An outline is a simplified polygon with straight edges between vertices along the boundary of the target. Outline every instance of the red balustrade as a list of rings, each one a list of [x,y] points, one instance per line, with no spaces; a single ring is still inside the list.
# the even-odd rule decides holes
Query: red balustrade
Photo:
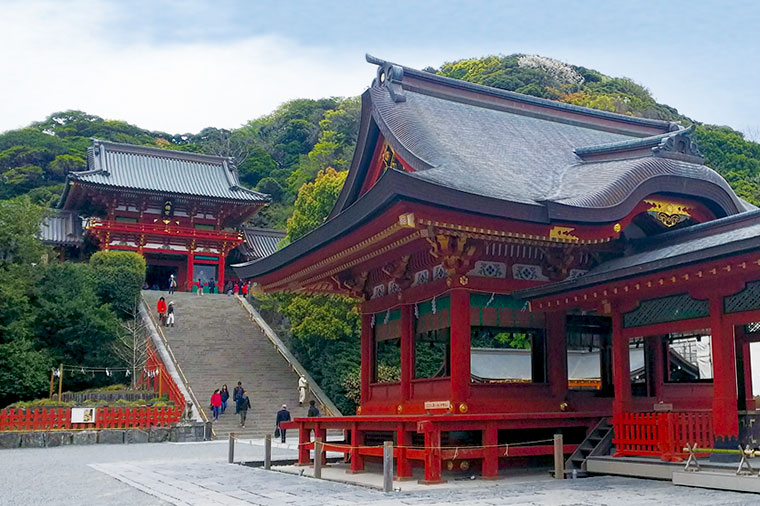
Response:
[[[679,461],[686,457],[685,446],[689,444],[706,450],[699,452],[706,455],[713,444],[712,414],[708,412],[670,412],[666,413],[627,413],[615,417],[613,422],[615,435],[616,456],[654,456],[666,461]]]

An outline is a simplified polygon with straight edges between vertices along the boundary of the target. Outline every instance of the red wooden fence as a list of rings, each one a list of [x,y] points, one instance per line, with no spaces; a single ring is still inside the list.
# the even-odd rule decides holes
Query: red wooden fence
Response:
[[[688,444],[707,449],[713,447],[712,416],[711,412],[673,412],[671,413],[626,413],[620,416],[616,416],[613,421],[615,437],[616,456],[655,456],[667,461],[681,460],[687,455],[682,449]],[[709,453],[708,449],[701,453]]]
[[[41,431],[95,429],[149,428],[153,426],[168,426],[180,420],[185,407],[185,399],[178,387],[169,374],[157,353],[150,347],[148,361],[138,380],[138,386],[152,389],[157,393],[166,394],[169,400],[173,401],[174,406],[118,407],[96,407],[95,423],[81,424],[71,423],[71,407],[53,408],[7,409],[0,410],[0,432],[15,431]]]

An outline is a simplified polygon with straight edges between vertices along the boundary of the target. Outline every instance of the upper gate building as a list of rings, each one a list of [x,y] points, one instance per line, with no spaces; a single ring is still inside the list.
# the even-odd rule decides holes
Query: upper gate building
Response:
[[[361,404],[356,417],[297,419],[303,443],[307,443],[310,429],[342,428],[351,431],[352,470],[362,470],[364,457],[378,454],[367,442],[394,438],[399,478],[411,476],[411,462],[424,461],[427,482],[440,480],[442,464],[457,470],[478,466],[487,477],[511,459],[552,453],[546,438],[562,429],[568,453],[582,451],[584,439],[614,414],[617,453],[640,452],[674,458],[690,440],[736,448],[740,410],[753,408],[747,352],[755,327],[744,327],[760,317],[760,242],[757,238],[760,217],[716,172],[706,166],[690,129],[670,122],[621,115],[564,104],[446,78],[368,57],[377,67],[377,76],[363,96],[359,138],[347,181],[330,216],[322,226],[267,258],[234,266],[240,277],[255,279],[265,291],[346,295],[361,302]],[[307,461],[309,444],[303,445],[300,460]]]

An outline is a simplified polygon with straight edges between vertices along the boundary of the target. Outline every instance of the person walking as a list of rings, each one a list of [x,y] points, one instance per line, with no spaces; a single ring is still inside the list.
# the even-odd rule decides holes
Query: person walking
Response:
[[[175,277],[174,274],[171,274],[169,280],[169,288],[168,293],[172,295],[175,291],[177,286],[177,282]]]
[[[157,305],[157,311],[159,319],[159,324],[164,323],[166,317],[167,307],[164,296],[159,298]]]
[[[247,411],[251,408],[251,404],[246,391],[243,391],[241,395],[238,399],[236,403],[236,409],[240,417],[240,426],[245,429],[245,424],[247,415]]]
[[[237,386],[234,388],[233,393],[233,400],[236,404],[236,414],[238,414],[238,410],[237,405],[239,399],[242,395],[244,390],[240,381],[238,381]]]
[[[219,413],[221,405],[221,397],[219,389],[216,389],[211,397],[211,404],[213,415],[213,420],[214,422],[218,421]]]
[[[236,282],[233,286],[233,295],[237,295],[239,292],[239,284]]]
[[[308,386],[307,380],[302,376],[300,376],[298,382],[298,394],[299,406],[303,406],[303,403],[306,402]]]
[[[279,430],[282,444],[286,442],[286,429],[280,426],[281,422],[287,422],[291,420],[291,416],[289,411],[287,410],[287,406],[283,403],[281,410],[278,411],[276,417],[276,428]]]
[[[203,294],[203,283],[201,279],[202,278],[199,278],[197,284],[197,294],[198,296],[202,296]]]
[[[307,417],[318,417],[320,416],[320,412],[318,408],[317,408],[315,404],[315,400],[310,400],[309,402],[309,406],[307,414]]]
[[[169,326],[174,327],[175,319],[174,306],[174,302],[170,301],[168,305],[167,311],[166,326],[169,327]]]
[[[208,284],[209,292],[211,294],[215,293],[215,290],[216,288],[214,279],[211,279]]]
[[[229,394],[228,388],[226,384],[224,384],[220,392],[221,400],[221,414],[224,414],[225,411],[227,406],[228,400],[230,395]]]
[[[249,284],[245,283],[241,285],[241,293],[245,299],[248,293],[248,285]]]

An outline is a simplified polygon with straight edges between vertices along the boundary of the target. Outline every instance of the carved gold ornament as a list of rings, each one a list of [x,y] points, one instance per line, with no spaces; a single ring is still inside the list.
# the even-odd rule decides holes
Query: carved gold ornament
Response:
[[[579,241],[579,238],[572,233],[576,229],[571,227],[553,226],[549,232],[549,237],[551,240],[562,241]]]
[[[671,228],[678,224],[691,218],[690,209],[682,204],[658,200],[644,200],[650,206],[647,211],[648,213],[667,228]]]

